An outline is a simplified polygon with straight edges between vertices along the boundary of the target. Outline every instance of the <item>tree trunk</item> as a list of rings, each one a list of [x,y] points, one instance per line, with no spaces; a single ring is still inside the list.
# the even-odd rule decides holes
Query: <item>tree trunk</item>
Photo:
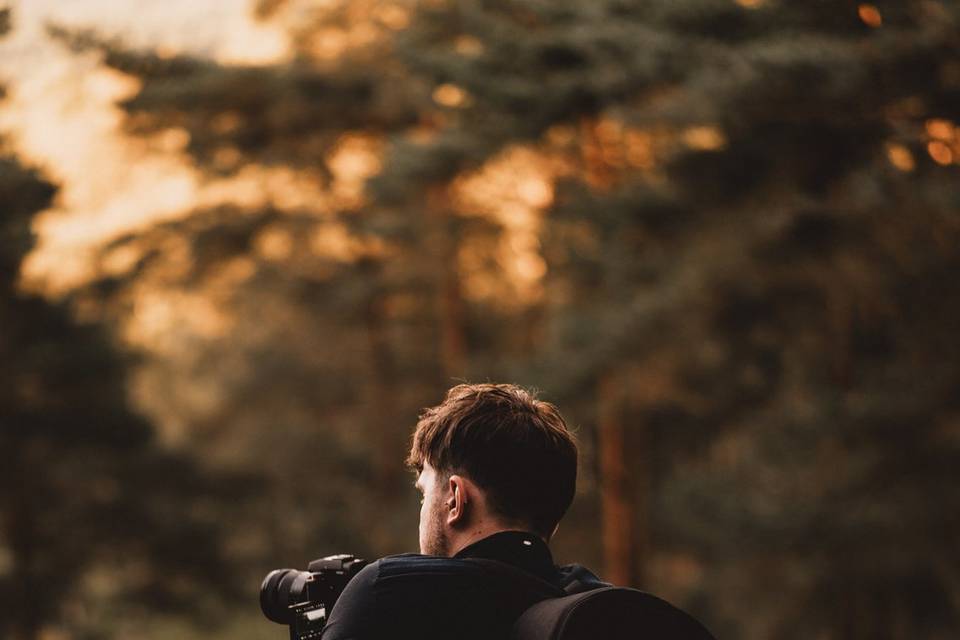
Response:
[[[16,640],[37,640],[43,618],[36,601],[44,596],[38,586],[35,573],[38,551],[34,542],[36,538],[34,513],[27,497],[14,498],[5,527],[12,554],[11,580],[14,586],[9,610],[10,618],[9,622]]]
[[[464,377],[466,370],[466,341],[464,327],[464,314],[460,278],[456,263],[455,246],[452,251],[448,250],[445,257],[446,267],[442,270],[441,297],[440,304],[441,350],[445,373],[448,379]]]
[[[603,527],[603,543],[605,566],[605,579],[619,586],[632,586],[636,584],[636,552],[634,536],[634,512],[624,454],[625,441],[623,419],[624,402],[619,377],[613,373],[608,373],[600,379],[597,390],[600,481]]]
[[[377,494],[381,500],[395,498],[398,478],[402,472],[402,461],[404,457],[404,436],[400,430],[403,425],[395,424],[397,405],[395,387],[399,382],[386,328],[387,322],[383,292],[378,291],[367,302],[365,317],[370,357],[370,371],[371,397],[368,405],[369,409],[368,426],[375,446],[374,461]],[[371,277],[380,277],[378,273]]]
[[[438,297],[437,304],[440,350],[444,383],[448,383],[453,379],[461,379],[466,375],[467,351],[464,305],[458,262],[459,238],[456,222],[449,208],[446,188],[436,187],[428,191],[427,201],[430,235],[435,255]]]

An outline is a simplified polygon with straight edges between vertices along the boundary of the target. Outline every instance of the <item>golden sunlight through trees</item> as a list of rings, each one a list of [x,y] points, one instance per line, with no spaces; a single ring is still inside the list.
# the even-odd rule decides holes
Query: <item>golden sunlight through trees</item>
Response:
[[[139,3],[135,11],[128,3],[104,0],[70,4],[44,0],[32,0],[17,4],[17,28],[10,38],[0,43],[0,72],[12,79],[5,105],[0,106],[0,126],[12,131],[12,143],[21,153],[46,167],[64,183],[54,207],[38,216],[35,225],[40,244],[23,266],[23,278],[31,287],[62,293],[94,276],[91,251],[109,238],[166,219],[182,216],[196,201],[229,198],[235,185],[206,184],[184,161],[181,153],[186,142],[183,130],[172,130],[148,140],[131,140],[120,132],[123,115],[115,103],[136,93],[140,85],[135,78],[101,67],[96,54],[73,56],[45,35],[45,23],[88,25],[92,15],[98,17],[100,28],[121,32],[132,43],[164,45],[169,52],[201,47],[228,63],[275,61],[288,53],[283,34],[251,20],[245,11],[246,1],[230,0],[206,15],[196,13],[196,4],[179,0]]]
[[[342,209],[357,208],[364,204],[364,188],[367,180],[381,171],[382,165],[382,157],[385,145],[383,141],[377,137],[358,132],[343,135],[326,159],[326,163],[335,178],[330,188],[330,194],[334,198],[336,208]]]
[[[451,108],[455,108],[467,106],[469,102],[469,96],[465,90],[458,86],[450,83],[444,83],[436,87],[432,94],[433,100],[439,105]]]
[[[908,172],[915,170],[916,163],[912,153],[908,148],[901,144],[893,143],[888,143],[886,147],[887,155],[889,160],[892,165],[901,171]]]
[[[874,28],[878,28],[882,26],[883,21],[882,16],[877,7],[871,4],[860,4],[858,7],[858,14],[861,20],[867,25]]]
[[[542,280],[546,273],[546,265],[540,253],[539,234],[543,212],[553,201],[553,180],[566,169],[563,160],[530,147],[517,146],[505,150],[477,170],[457,179],[450,190],[456,210],[463,215],[488,216],[503,227],[504,233],[493,256],[486,256],[487,245],[466,243],[461,249],[459,259],[465,275],[465,291],[469,297],[503,304],[512,299],[528,305],[537,302],[542,295]],[[503,275],[516,292],[516,297],[502,295]],[[502,272],[493,274],[483,266],[491,260]]]
[[[954,152],[948,145],[943,142],[935,139],[927,144],[927,149],[930,156],[936,163],[946,166],[952,164],[954,160]]]
[[[925,131],[930,140],[927,145],[928,152],[932,159],[939,164],[945,166],[954,163],[960,156],[960,138],[956,124],[950,120],[939,118],[926,120]]]
[[[370,559],[417,549],[417,507],[403,462],[413,424],[458,381],[508,381],[536,389],[561,409],[581,442],[577,496],[550,545],[557,563],[576,562],[690,608],[718,636],[748,640],[899,636],[938,640],[960,628],[960,523],[960,442],[956,438],[960,368],[960,179],[960,1],[860,0],[850,3],[777,0],[217,0],[0,0],[0,471],[0,637],[261,640],[286,632],[261,616],[249,593],[269,567],[304,566],[312,558],[345,551]]]
[[[726,139],[722,131],[718,128],[714,126],[704,125],[691,127],[683,131],[682,136],[684,143],[691,148],[704,151],[717,151],[723,148],[726,144]]]

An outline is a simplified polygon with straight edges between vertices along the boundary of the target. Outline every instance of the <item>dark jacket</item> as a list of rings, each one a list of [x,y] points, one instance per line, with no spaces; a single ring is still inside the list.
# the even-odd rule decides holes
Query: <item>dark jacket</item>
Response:
[[[544,582],[546,588],[560,589],[575,580],[587,587],[605,585],[593,574],[578,565],[556,567],[546,543],[534,534],[516,531],[496,533],[469,546],[451,558],[410,554],[386,557],[368,565],[352,579],[332,610],[322,636],[323,640],[494,640],[508,637],[510,628],[515,620],[530,603],[530,585],[517,577],[534,576],[532,582]],[[492,570],[476,559],[496,560],[523,570],[525,574]]]

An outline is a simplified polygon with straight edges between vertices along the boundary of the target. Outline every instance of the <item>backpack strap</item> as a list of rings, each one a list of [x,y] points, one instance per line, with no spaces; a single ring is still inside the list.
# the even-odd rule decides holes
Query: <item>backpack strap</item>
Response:
[[[567,620],[570,616],[584,600],[600,595],[604,591],[615,587],[607,587],[602,589],[575,593],[557,598],[543,600],[530,606],[515,622],[511,636],[517,640],[557,640],[561,638]]]
[[[563,567],[564,580],[563,587],[553,584],[508,563],[482,558],[466,558],[468,562],[483,569],[487,574],[500,577],[515,619],[511,635],[514,640],[575,640],[603,638],[608,640],[633,639],[640,636],[658,640],[714,640],[712,635],[695,619],[660,598],[631,588],[615,587],[603,582],[583,567]]]
[[[600,638],[607,640],[635,640],[640,637],[654,640],[715,640],[706,628],[688,614],[659,598],[636,589],[608,586],[558,598],[547,599],[531,606],[516,620],[512,632],[513,640],[594,640]]]
[[[572,564],[558,567],[562,576],[562,587],[565,594],[571,595],[613,586],[611,583],[605,582],[599,578],[592,572],[582,565]]]
[[[541,578],[506,562],[484,558],[466,558],[465,560],[481,568],[489,575],[497,576],[506,587],[510,600],[518,606],[518,614],[536,603],[549,599],[561,597],[566,595],[564,589]]]

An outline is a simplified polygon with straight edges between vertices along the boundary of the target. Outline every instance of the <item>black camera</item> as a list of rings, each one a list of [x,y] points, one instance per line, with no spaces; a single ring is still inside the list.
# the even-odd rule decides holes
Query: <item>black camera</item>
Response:
[[[291,640],[318,639],[326,622],[328,614],[351,578],[367,564],[364,560],[345,553],[318,559],[309,563],[307,571],[291,569],[279,569],[270,572],[262,582],[260,592],[260,605],[265,616],[273,622],[289,625]]]

